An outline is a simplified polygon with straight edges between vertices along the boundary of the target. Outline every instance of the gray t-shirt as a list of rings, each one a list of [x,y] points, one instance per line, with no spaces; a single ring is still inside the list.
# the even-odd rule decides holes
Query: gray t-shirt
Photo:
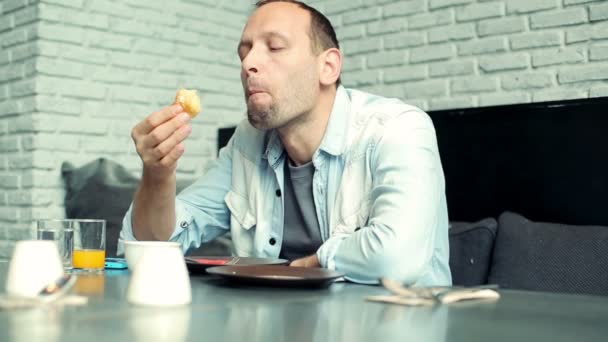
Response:
[[[284,193],[284,227],[282,248],[279,257],[284,259],[291,260],[314,254],[322,244],[319,225],[316,213],[312,188],[312,182],[315,169],[312,162],[299,166],[292,166],[288,158],[285,162]]]

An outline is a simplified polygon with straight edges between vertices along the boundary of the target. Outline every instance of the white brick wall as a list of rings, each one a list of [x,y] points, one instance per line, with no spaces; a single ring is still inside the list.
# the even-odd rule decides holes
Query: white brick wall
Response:
[[[326,13],[334,24],[346,57],[342,79],[344,84],[384,95],[397,97],[428,110],[603,96],[608,95],[608,1],[602,0],[379,0],[372,1],[331,0],[311,0],[306,2]]]
[[[180,177],[193,177],[201,174],[207,161],[215,155],[216,128],[236,123],[242,117],[243,105],[235,47],[252,1],[208,0],[113,0],[0,0],[0,259],[6,256],[13,241],[29,235],[31,221],[37,218],[63,215],[63,192],[59,172],[60,163],[67,159],[79,166],[103,155],[117,161],[137,173],[141,168],[129,137],[131,127],[150,112],[172,101],[176,88],[183,86],[197,88],[203,94],[204,112],[194,122],[194,132],[186,147],[187,151],[179,167]],[[310,0],[306,1],[328,15],[336,27],[345,55],[343,78],[344,84],[388,96],[397,97],[427,110],[602,96],[608,96],[608,2],[603,0]]]
[[[0,192],[0,259],[9,257],[13,241],[33,236],[32,223],[37,218],[64,216],[64,193],[59,168],[63,161],[70,161],[79,166],[103,156],[122,163],[136,174],[140,173],[140,163],[130,138],[130,131],[133,125],[153,111],[172,102],[178,87],[197,88],[202,95],[203,111],[193,122],[193,133],[186,145],[186,153],[179,166],[179,178],[193,178],[203,173],[206,163],[216,155],[216,128],[235,124],[243,115],[244,106],[240,84],[236,46],[249,9],[247,5],[235,6],[233,1],[209,0],[172,1],[152,0],[0,0]]]
[[[24,178],[31,178],[31,172],[27,175],[34,163],[34,154],[27,143],[32,131],[31,119],[35,105],[34,90],[36,25],[35,21],[36,5],[24,0],[1,0],[0,6],[0,171],[0,259],[6,258],[12,249],[13,241],[31,237],[32,232],[28,221],[34,195],[32,188]],[[46,201],[45,196],[35,198],[38,203]]]

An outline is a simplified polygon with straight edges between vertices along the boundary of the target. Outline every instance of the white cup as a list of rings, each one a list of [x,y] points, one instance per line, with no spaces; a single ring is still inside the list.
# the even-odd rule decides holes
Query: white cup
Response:
[[[6,284],[6,294],[27,297],[36,297],[43,288],[63,276],[63,267],[61,258],[55,241],[31,240],[17,241],[10,261]]]
[[[192,299],[190,281],[183,254],[178,244],[174,245],[157,246],[145,249],[136,264],[132,274],[127,292],[127,299],[130,303],[140,305],[163,306],[170,306],[185,305],[191,303]]]
[[[177,242],[159,241],[127,241],[123,241],[124,246],[125,256],[129,270],[133,272],[140,259],[146,250],[153,249],[163,249],[169,247],[175,247],[180,248],[181,245]]]

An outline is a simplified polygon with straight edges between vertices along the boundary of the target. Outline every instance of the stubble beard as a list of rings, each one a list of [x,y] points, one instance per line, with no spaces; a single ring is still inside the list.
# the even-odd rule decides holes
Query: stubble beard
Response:
[[[298,79],[300,83],[296,85],[289,85],[285,90],[287,97],[276,98],[274,95],[271,102],[263,105],[247,102],[247,112],[248,120],[252,126],[259,130],[279,129],[307,120],[306,114],[313,108],[318,96],[313,90],[314,84],[318,84],[318,78],[305,79],[310,75],[314,75],[314,72],[304,73],[304,77],[290,77],[293,79]],[[285,98],[289,98],[289,101],[280,101]]]
[[[249,123],[254,127],[260,130],[266,130],[274,128],[274,122],[277,116],[277,111],[274,105],[270,105],[265,108],[251,108],[254,106],[248,106],[247,115]]]

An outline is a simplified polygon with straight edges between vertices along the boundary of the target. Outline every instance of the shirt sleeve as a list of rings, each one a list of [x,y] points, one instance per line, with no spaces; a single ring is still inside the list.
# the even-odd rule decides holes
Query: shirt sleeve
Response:
[[[424,112],[407,112],[387,122],[377,142],[370,159],[370,169],[372,173],[371,207],[367,225],[351,234],[331,237],[318,250],[317,255],[322,266],[344,272],[349,280],[361,283],[377,283],[381,277],[388,277],[413,285],[431,266],[435,236],[440,221],[444,184],[443,173],[439,156],[434,128],[430,119]]]
[[[230,227],[230,214],[224,199],[231,187],[232,149],[233,143],[231,139],[227,146],[222,149],[218,158],[212,162],[209,168],[204,176],[177,195],[175,202],[175,208],[176,220],[174,230],[169,240],[180,242],[185,253],[190,249],[199,247],[203,242],[207,242],[229,231]],[[122,255],[124,251],[123,240],[136,240],[132,228],[132,203],[124,218],[119,240],[117,254]]]

